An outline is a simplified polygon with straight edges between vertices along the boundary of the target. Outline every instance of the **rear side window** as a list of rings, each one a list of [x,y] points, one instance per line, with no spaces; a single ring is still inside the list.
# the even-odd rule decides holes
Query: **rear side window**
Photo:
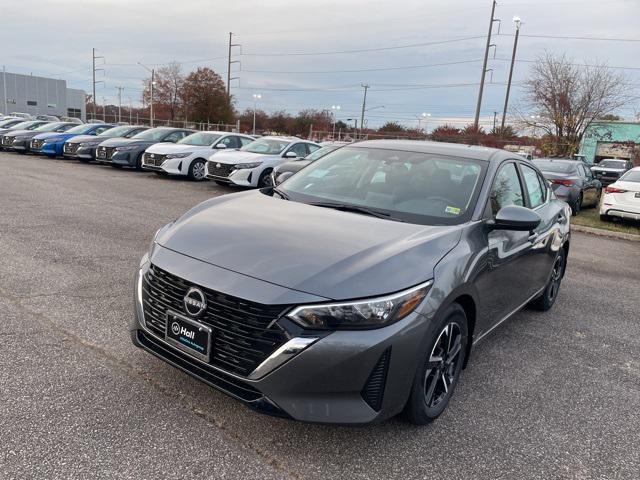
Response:
[[[251,138],[241,137],[239,137],[240,141],[242,145],[243,146],[247,145],[255,140]]]
[[[542,185],[541,185],[539,177],[536,171],[527,165],[521,164],[521,167],[530,202],[530,207],[534,208],[544,203],[545,199],[545,192]]]
[[[508,163],[500,167],[500,168],[495,178],[491,193],[491,208],[494,215],[503,207],[511,205],[524,206],[523,193],[515,163]]]

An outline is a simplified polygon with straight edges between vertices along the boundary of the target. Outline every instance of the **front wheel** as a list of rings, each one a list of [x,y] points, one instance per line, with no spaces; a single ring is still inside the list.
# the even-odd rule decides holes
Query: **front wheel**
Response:
[[[555,302],[559,291],[566,264],[566,257],[563,249],[561,249],[555,259],[550,279],[543,292],[540,296],[529,303],[529,307],[535,310],[544,311],[551,309]]]
[[[583,196],[581,192],[575,202],[575,203],[571,205],[572,215],[576,216],[580,212],[583,200]]]
[[[111,163],[111,167],[117,169],[121,169],[122,167],[123,166],[119,164],[115,164]]]
[[[193,181],[201,181],[205,179],[205,161],[201,159],[196,159],[190,164],[188,172],[188,177]]]
[[[259,188],[268,187],[273,186],[273,181],[271,173],[272,169],[267,169],[262,172],[262,173],[259,178],[257,186]]]
[[[441,320],[428,339],[425,358],[421,360],[415,376],[410,395],[404,410],[404,415],[411,423],[422,425],[432,422],[444,411],[456,387],[464,362],[468,340],[467,319],[463,308],[457,304],[452,304],[444,313]]]

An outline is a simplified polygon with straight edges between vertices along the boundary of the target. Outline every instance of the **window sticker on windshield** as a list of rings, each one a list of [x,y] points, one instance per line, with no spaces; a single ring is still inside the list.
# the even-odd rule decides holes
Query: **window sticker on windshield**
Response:
[[[456,215],[459,215],[461,210],[461,209],[457,207],[447,206],[445,210],[445,213]]]

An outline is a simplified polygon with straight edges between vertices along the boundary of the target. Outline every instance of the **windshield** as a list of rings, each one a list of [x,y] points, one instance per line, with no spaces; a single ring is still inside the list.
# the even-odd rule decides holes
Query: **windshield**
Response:
[[[621,169],[625,168],[625,161],[619,160],[604,160],[599,163],[595,166],[597,167],[610,168],[614,168]]]
[[[35,129],[35,131],[42,132],[51,132],[55,131],[61,127],[62,127],[67,124],[63,122],[53,122],[55,123],[51,123],[43,125]]]
[[[10,127],[17,130],[21,129],[22,130],[32,130],[43,124],[43,122],[41,121],[35,121],[31,120],[29,121],[23,121],[19,123],[13,125]]]
[[[162,128],[155,128],[157,129],[152,129],[141,132],[131,137],[133,139],[155,141],[158,141],[164,138],[168,134],[169,130]]]
[[[618,180],[621,181],[632,182],[636,182],[640,183],[640,170],[631,170],[622,175],[622,177]]]
[[[0,121],[0,127],[6,128],[11,127],[19,123],[23,123],[23,121],[22,120],[14,119],[7,119],[9,120]]]
[[[109,129],[97,135],[97,137],[121,137],[125,135],[131,128],[130,126],[118,126]]]
[[[220,134],[216,134],[205,132],[198,132],[193,134],[189,135],[182,139],[177,142],[179,144],[183,144],[197,146],[209,146],[222,136]]]
[[[534,162],[539,169],[543,171],[549,172],[569,174],[575,172],[576,168],[576,164],[572,162],[563,161],[541,160],[534,160]]]
[[[483,179],[486,163],[463,158],[431,154],[368,148],[344,147],[327,154],[284,182],[279,188],[293,200],[311,204],[326,202],[343,205],[369,208],[387,214],[392,219],[421,224],[458,224],[469,220],[475,206],[475,201]]]
[[[305,157],[304,160],[315,161],[340,147],[341,145],[332,145],[328,146],[324,146],[310,154]]]
[[[84,134],[88,132],[93,130],[95,127],[95,125],[88,124],[90,125],[79,125],[68,130],[67,133],[76,134]]]
[[[261,138],[263,139],[258,139],[248,144],[240,149],[242,151],[265,154],[272,154],[274,155],[279,154],[291,143],[286,140],[275,139],[271,138]]]

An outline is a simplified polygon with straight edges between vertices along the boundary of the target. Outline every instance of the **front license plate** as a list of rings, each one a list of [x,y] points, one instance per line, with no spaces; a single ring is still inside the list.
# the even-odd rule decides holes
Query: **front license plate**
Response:
[[[168,343],[196,358],[205,362],[209,362],[210,347],[211,343],[212,329],[208,326],[179,314],[175,312],[169,311],[167,315],[165,338]]]

